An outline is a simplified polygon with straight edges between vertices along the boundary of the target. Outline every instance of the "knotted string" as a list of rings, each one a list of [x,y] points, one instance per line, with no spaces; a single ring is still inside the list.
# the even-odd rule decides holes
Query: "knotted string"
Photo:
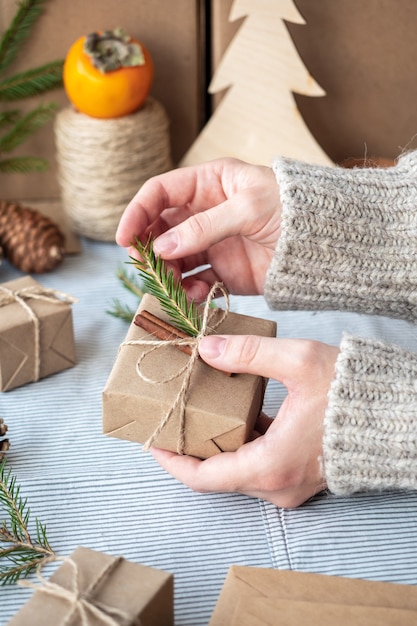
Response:
[[[182,384],[172,405],[168,411],[161,419],[159,424],[143,446],[143,450],[147,451],[151,447],[178,407],[179,411],[179,426],[177,446],[177,454],[184,454],[185,444],[185,412],[187,399],[190,386],[190,382],[198,356],[199,343],[203,337],[212,332],[224,321],[229,311],[229,296],[222,283],[216,282],[211,288],[206,301],[203,313],[201,328],[197,336],[186,339],[161,340],[141,339],[123,342],[120,347],[131,345],[139,345],[150,346],[149,350],[145,351],[139,358],[136,364],[136,370],[140,378],[145,382],[152,384],[164,384],[183,376]],[[145,357],[150,355],[154,351],[167,345],[176,346],[190,346],[192,352],[187,363],[171,376],[160,380],[154,380],[149,378],[142,372],[141,365]],[[225,309],[214,324],[210,327],[210,322],[213,315],[219,309],[212,309],[211,304],[217,291],[220,291],[225,299]]]
[[[20,585],[67,601],[70,605],[70,611],[61,626],[68,626],[77,611],[81,621],[77,622],[81,626],[89,626],[88,613],[96,618],[105,626],[120,626],[124,623],[130,624],[133,617],[124,611],[106,605],[96,600],[91,600],[91,595],[101,582],[110,576],[123,559],[121,556],[111,560],[103,569],[99,575],[85,591],[81,590],[79,584],[79,565],[70,557],[60,557],[54,556],[44,560],[37,570],[37,577],[40,583],[33,583],[29,581],[19,581]],[[70,583],[71,589],[66,588],[45,578],[40,571],[48,562],[63,561],[71,566],[73,573]]]
[[[40,372],[40,320],[36,314],[26,301],[29,299],[35,299],[57,304],[71,304],[77,302],[77,299],[63,292],[49,288],[36,285],[15,290],[10,289],[0,285],[0,302],[0,308],[15,302],[19,304],[25,310],[33,324],[34,330],[34,370],[32,380],[35,382],[39,380]]]

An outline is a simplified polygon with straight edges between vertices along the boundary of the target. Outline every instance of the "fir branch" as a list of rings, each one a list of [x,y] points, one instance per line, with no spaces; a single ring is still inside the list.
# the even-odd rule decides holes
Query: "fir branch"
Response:
[[[20,494],[20,487],[16,483],[16,478],[12,475],[11,470],[6,470],[6,463],[4,459],[0,464],[0,505],[5,511],[9,519],[3,521],[0,527],[0,585],[13,584],[23,577],[27,577],[31,572],[35,570],[44,559],[54,556],[54,552],[47,539],[45,526],[36,518],[35,523],[35,532],[36,538],[32,538],[29,531],[30,511],[27,505],[27,499],[23,499]]]
[[[34,23],[38,18],[42,11],[42,6],[45,0],[20,0],[17,11],[9,27],[4,33],[0,41],[0,72],[3,72],[13,61],[16,57],[22,45],[29,35]]]
[[[173,271],[167,269],[166,265],[160,257],[156,256],[153,250],[153,243],[151,239],[144,245],[138,240],[132,245],[138,253],[141,260],[131,257],[132,263],[138,271],[148,292],[159,300],[161,307],[169,316],[173,324],[180,330],[193,337],[197,336],[202,327],[202,320],[198,306],[192,301],[188,301],[185,291],[179,279],[175,279]]]
[[[106,312],[114,317],[120,318],[129,323],[131,322],[136,312],[136,311],[131,308],[127,305],[122,303],[119,299],[115,298],[113,300],[113,308],[106,311]]]
[[[63,60],[58,60],[30,70],[16,74],[9,78],[5,79],[0,82],[0,101],[14,101],[38,95],[55,88],[62,87],[62,76]]]
[[[20,116],[20,112],[17,110],[7,110],[9,111],[4,111],[0,112],[0,129],[1,129],[9,125],[14,123],[18,120]]]
[[[24,174],[34,172],[42,172],[48,170],[48,162],[46,159],[38,157],[15,157],[7,159],[0,160],[0,173],[20,173]]]
[[[45,124],[52,116],[56,110],[56,104],[47,104],[45,105],[40,105],[19,119],[15,124],[11,130],[0,138],[0,152],[10,152],[22,143],[23,143],[26,138]]]
[[[119,266],[116,273],[117,278],[121,281],[122,285],[131,293],[137,297],[139,303],[143,296],[146,290],[142,285],[135,274],[127,272],[124,267]],[[114,298],[112,302],[113,307],[105,312],[113,316],[120,318],[129,323],[131,322],[136,312],[137,311],[127,305],[122,303],[118,298]]]

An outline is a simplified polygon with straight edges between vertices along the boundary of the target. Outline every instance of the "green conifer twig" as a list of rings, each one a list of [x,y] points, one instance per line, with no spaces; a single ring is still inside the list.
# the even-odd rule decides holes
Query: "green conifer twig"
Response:
[[[25,578],[38,567],[43,560],[54,556],[54,552],[50,545],[46,535],[46,528],[36,517],[35,522],[35,540],[29,531],[30,515],[30,510],[27,505],[27,499],[23,499],[20,494],[20,487],[16,483],[16,478],[12,475],[11,470],[6,470],[6,459],[0,463],[0,505],[4,510],[8,518],[3,521],[0,526],[0,585],[13,584],[21,578]]]
[[[16,57],[22,45],[30,33],[31,29],[41,12],[41,6],[45,0],[21,0],[18,5],[18,9],[9,27],[4,33],[0,42],[0,71],[2,72],[9,67]]]
[[[153,242],[150,238],[145,245],[138,240],[132,244],[141,260],[131,257],[133,266],[138,270],[147,291],[149,293],[158,299],[162,309],[168,314],[173,324],[180,330],[193,337],[197,336],[202,326],[202,318],[199,307],[194,302],[187,299],[186,293],[179,279],[175,279],[173,271],[167,269],[166,265],[162,259],[153,252]]]
[[[132,273],[128,273],[124,267],[119,266],[116,273],[117,278],[121,281],[122,285],[131,293],[138,298],[138,302],[140,302],[146,290],[138,279],[137,275]],[[112,300],[113,308],[107,311],[108,314],[120,318],[129,323],[131,322],[137,310],[133,309],[129,306],[121,302],[117,297]]]
[[[58,60],[6,77],[1,76],[0,85],[0,102],[11,102],[42,94],[51,89],[62,86],[62,76],[63,60]],[[30,33],[35,22],[41,14],[45,0],[20,0],[15,14],[7,30],[0,36],[0,74],[4,73],[14,60]],[[0,128],[6,131],[0,140],[0,153],[9,152],[24,142],[28,136],[45,124],[53,115],[56,109],[56,105],[40,105],[24,116],[18,110],[2,113],[0,117]],[[44,171],[49,164],[46,159],[34,157],[3,158],[0,162],[0,173]],[[13,125],[9,130],[5,127],[9,125]]]

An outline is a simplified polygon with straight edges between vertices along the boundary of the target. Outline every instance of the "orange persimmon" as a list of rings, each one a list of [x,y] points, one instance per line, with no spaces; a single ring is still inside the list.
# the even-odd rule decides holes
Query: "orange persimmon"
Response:
[[[65,59],[63,71],[63,83],[68,98],[78,111],[94,118],[116,118],[133,113],[143,105],[149,93],[153,79],[153,65],[151,57],[147,49],[135,39],[130,37],[121,29],[82,36],[72,44]]]

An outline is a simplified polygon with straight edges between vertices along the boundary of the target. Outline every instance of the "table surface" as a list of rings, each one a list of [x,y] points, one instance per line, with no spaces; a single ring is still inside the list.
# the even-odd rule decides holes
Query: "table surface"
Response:
[[[82,253],[67,257],[61,266],[49,274],[35,277],[42,285],[70,293],[79,299],[72,307],[77,356],[76,366],[37,382],[0,394],[0,416],[8,423],[11,448],[7,460],[35,516],[46,525],[50,542],[57,554],[68,555],[80,545],[172,572],[175,580],[175,625],[207,625],[230,564],[288,569],[412,584],[417,584],[417,494],[400,492],[364,494],[340,498],[323,493],[295,510],[280,509],[264,501],[235,494],[196,494],[168,475],[139,445],[102,435],[101,393],[128,328],[126,323],[106,313],[115,297],[135,307],[135,298],[123,288],[116,276],[117,267],[128,260],[127,253],[114,244],[82,240]],[[236,312],[276,320],[280,337],[309,337],[337,345],[343,331],[386,339],[417,351],[416,327],[406,322],[339,312],[270,312],[262,297],[231,297],[231,309]],[[32,592],[18,585],[0,588],[0,626],[4,626]],[[274,417],[286,391],[276,381],[269,381],[263,410]],[[5,262],[0,268],[0,280],[4,282],[23,275]]]

